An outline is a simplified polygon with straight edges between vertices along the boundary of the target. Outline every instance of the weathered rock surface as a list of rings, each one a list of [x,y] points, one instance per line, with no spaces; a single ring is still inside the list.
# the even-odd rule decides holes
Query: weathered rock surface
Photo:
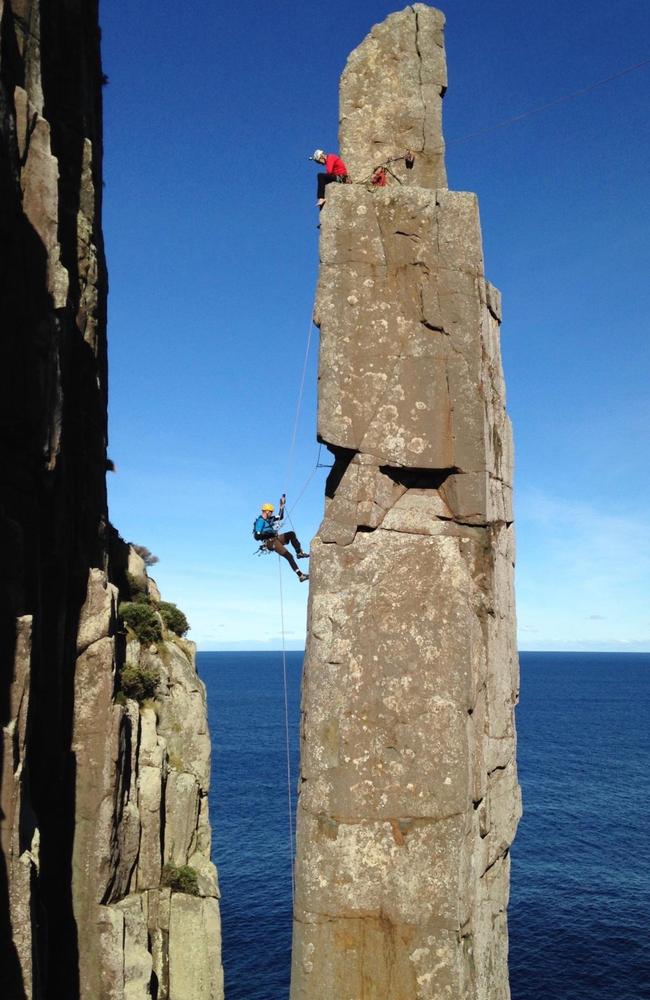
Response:
[[[512,451],[499,349],[500,295],[485,279],[476,196],[445,190],[439,103],[446,84],[440,13],[417,3],[378,26],[350,57],[341,82],[341,145],[344,157],[364,177],[378,138],[386,156],[406,146],[417,151],[415,167],[403,184],[331,186],[321,218],[321,264],[315,316],[321,331],[318,433],[336,458],[326,486],[325,517],[312,544],[308,639],[303,687],[302,765],[298,821],[292,1000],[506,1000],[509,996],[507,958],[508,853],[520,813],[513,714],[518,688],[513,588]],[[426,81],[426,100],[418,96],[418,80]],[[426,137],[420,153],[411,134]]]
[[[117,612],[118,596],[131,597],[129,574],[153,603],[161,598],[140,557],[122,543],[108,522],[105,481],[107,464],[106,279],[101,227],[102,157],[101,70],[96,0],[66,0],[66,4],[27,0],[0,0],[0,466],[3,471],[0,498],[0,723],[0,977],[3,1000],[138,1000],[145,997],[218,1000],[222,997],[217,876],[210,859],[210,830],[207,807],[210,759],[203,686],[195,673],[193,647],[168,633],[150,651],[124,635]],[[125,665],[160,675],[152,704],[142,706],[118,690]],[[168,862],[186,871],[185,892],[165,886],[175,875]],[[178,958],[190,941],[196,989],[185,961]]]
[[[443,32],[445,19],[441,11],[418,2],[373,27],[369,35],[349,56],[341,81],[340,106],[340,143],[343,157],[355,181],[370,177],[375,166],[403,155],[407,149],[417,154],[413,169],[407,170],[403,163],[391,163],[391,168],[403,184],[440,188],[446,185],[441,117],[442,101],[447,85],[447,79]]]
[[[76,767],[76,813],[72,863],[73,901],[79,934],[80,997],[97,997],[110,982],[109,997],[139,1000],[154,994],[160,999],[219,1000],[223,997],[217,874],[210,858],[211,834],[207,807],[210,773],[210,743],[207,724],[204,686],[196,674],[193,645],[166,631],[163,642],[144,647],[129,629],[124,666],[158,676],[155,697],[140,703],[123,695],[116,705],[116,644],[108,634],[95,640],[77,659],[72,750]],[[99,631],[97,609],[103,607],[106,634],[115,618],[115,608],[101,598],[102,589],[115,599],[118,591],[93,569],[79,625],[81,636]],[[165,888],[170,876],[189,867],[195,875],[194,894]]]

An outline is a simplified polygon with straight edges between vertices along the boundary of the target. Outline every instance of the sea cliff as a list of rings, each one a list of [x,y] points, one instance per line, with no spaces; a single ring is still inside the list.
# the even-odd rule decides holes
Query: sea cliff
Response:
[[[203,686],[195,671],[193,647],[168,627],[160,597],[141,560],[109,524],[106,496],[107,447],[106,274],[102,235],[102,84],[97,3],[92,0],[5,0],[0,3],[0,317],[0,467],[1,628],[0,959],[5,1000],[165,998],[219,1000],[223,996],[216,873],[210,861],[210,829],[206,806],[210,761]],[[144,640],[123,620],[119,603],[143,606],[154,630]]]

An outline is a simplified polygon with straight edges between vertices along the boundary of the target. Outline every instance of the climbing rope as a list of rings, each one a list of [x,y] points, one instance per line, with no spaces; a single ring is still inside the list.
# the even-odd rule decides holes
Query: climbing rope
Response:
[[[370,175],[362,180],[355,183],[366,185],[370,185],[374,187],[383,187],[386,183],[386,174],[390,174],[401,186],[402,180],[390,169],[390,165],[404,160],[407,169],[411,169],[415,161],[415,157],[411,150],[406,150],[405,153],[391,157],[383,161],[374,167]]]
[[[313,319],[313,307],[310,307],[309,323],[301,377],[287,462],[285,481],[289,485],[293,468],[293,460],[306,379],[314,324]],[[320,444],[316,463],[306,479],[290,509],[286,511],[286,517],[292,529],[296,530],[291,517],[291,512],[295,509],[308,487],[320,464]]]
[[[289,450],[286,469],[285,482],[288,486],[291,476],[294,452],[303,397],[310,351],[313,327],[313,307],[310,306],[310,311],[307,338],[300,384]]]
[[[288,695],[288,685],[282,578],[282,558],[278,554],[278,567],[281,627],[284,702],[288,821],[289,853],[290,860],[292,909],[295,905],[294,844],[291,758]],[[310,305],[309,322],[301,377],[286,467],[285,483],[289,484],[291,478],[294,454],[308,366],[313,328],[313,309]],[[320,451],[319,447],[317,462],[307,478],[291,508],[283,513],[295,531],[290,515],[304,494],[319,465]]]
[[[282,644],[283,679],[284,693],[285,735],[287,780],[288,818],[289,852],[291,877],[292,910],[295,904],[294,848],[293,823],[292,784],[289,727],[288,688],[285,636],[281,559],[278,555],[279,586]]]
[[[447,146],[459,144],[495,131],[505,128],[529,117],[568,101],[572,100],[644,67],[650,65],[650,59],[646,59],[640,62],[627,67],[609,76],[570,93],[566,94],[488,127],[449,140]],[[442,148],[434,152],[443,152]]]
[[[650,59],[646,59],[624,68],[617,72],[574,91],[529,109],[517,115],[508,118],[489,126],[448,140],[446,144],[426,152],[443,154],[448,148],[514,125],[528,118],[589,93],[598,88],[615,81],[631,73],[650,65]],[[390,164],[397,162],[404,159],[408,166],[408,157],[414,155],[407,150],[406,154],[391,157],[375,167],[368,177],[354,183],[376,187],[385,186],[385,174],[389,174],[401,184],[402,182],[390,168]]]
[[[286,512],[286,516],[293,530],[295,531],[295,526],[291,518],[291,513],[297,506],[307,489],[316,472],[320,468],[331,468],[330,464],[323,464],[320,460],[322,444],[319,444],[316,461],[313,467],[298,493],[298,494],[290,509]]]

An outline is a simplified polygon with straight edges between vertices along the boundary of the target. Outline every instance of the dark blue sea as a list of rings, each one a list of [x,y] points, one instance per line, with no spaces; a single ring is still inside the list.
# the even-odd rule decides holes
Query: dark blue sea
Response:
[[[521,658],[521,700],[517,711],[519,772],[524,796],[524,816],[513,848],[510,917],[511,1000],[650,1000],[650,654],[522,653]],[[220,872],[226,1000],[287,1000],[291,935],[291,884],[282,653],[199,653],[197,666],[207,686],[213,750],[213,776],[210,800],[215,860]],[[293,785],[298,775],[299,690],[302,653],[287,652],[288,695]]]

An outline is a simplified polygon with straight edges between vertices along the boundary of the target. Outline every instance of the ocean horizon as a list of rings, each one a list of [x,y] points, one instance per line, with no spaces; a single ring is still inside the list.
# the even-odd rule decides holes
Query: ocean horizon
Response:
[[[650,653],[521,651],[521,700],[517,710],[519,775],[525,810],[512,850],[511,900],[509,909],[511,1000],[650,1000],[650,949],[646,943],[650,904],[650,813],[646,794],[650,741],[647,719],[650,702]],[[285,735],[282,651],[200,651],[197,657],[199,672],[206,685],[214,761],[210,797],[214,860],[220,875],[226,1000],[277,1000],[288,997],[291,938],[291,869]],[[299,764],[299,706],[302,651],[286,651],[293,811]]]
[[[558,641],[557,645],[548,644],[545,648],[519,646],[518,653],[544,653],[548,652],[559,653],[617,653],[625,654],[650,653],[650,642],[646,641],[632,642],[622,642],[608,644],[580,642],[573,645]],[[203,642],[196,642],[197,653],[214,652],[283,652],[282,639],[263,640],[265,641],[243,640],[219,643]],[[305,640],[285,640],[284,651],[296,651],[305,652]]]

